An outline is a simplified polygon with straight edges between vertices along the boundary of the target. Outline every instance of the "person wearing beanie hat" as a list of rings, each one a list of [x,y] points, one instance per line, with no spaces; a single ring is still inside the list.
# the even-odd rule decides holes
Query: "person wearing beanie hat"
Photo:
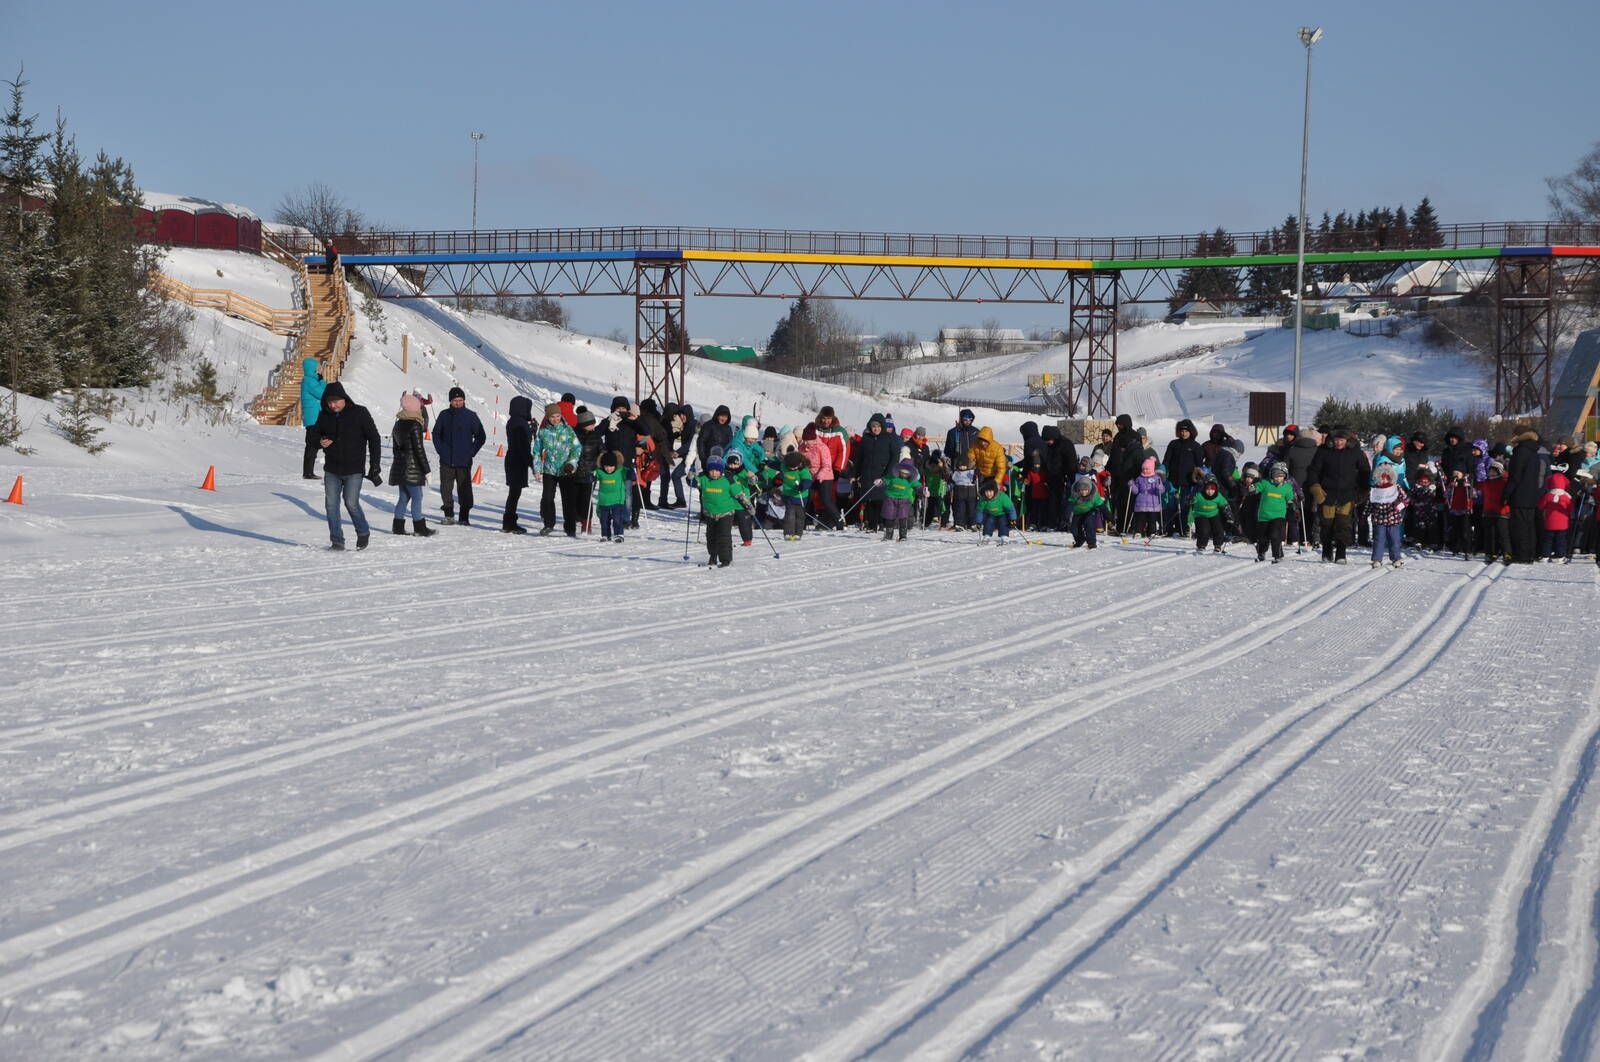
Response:
[[[901,541],[906,540],[912,517],[913,499],[927,496],[927,489],[920,483],[914,462],[907,458],[896,465],[891,475],[878,481],[876,485],[881,488],[884,499],[880,510],[885,530],[883,540],[891,541],[897,532]]]
[[[862,437],[857,449],[856,470],[857,504],[861,506],[863,514],[863,528],[872,533],[882,529],[882,481],[890,476],[899,459],[899,439],[888,432],[883,415],[875,413],[869,420],[866,433]]]
[[[1295,487],[1289,477],[1289,468],[1282,462],[1277,462],[1268,470],[1268,479],[1255,483],[1256,562],[1265,561],[1270,546],[1273,564],[1281,563],[1288,515],[1296,503]]]
[[[784,455],[781,470],[776,483],[785,505],[783,524],[784,540],[789,541],[799,541],[802,537],[806,520],[805,506],[812,490],[813,478],[810,463],[804,454],[798,451],[793,451]]]
[[[535,442],[536,470],[541,474],[541,537],[553,534],[556,517],[556,498],[560,494],[563,528],[567,537],[576,537],[579,515],[578,465],[582,448],[576,433],[565,421],[559,403],[550,403],[545,408],[544,420],[538,431]]]
[[[506,450],[504,460],[504,472],[507,488],[507,496],[503,508],[501,532],[511,534],[525,534],[527,530],[518,523],[518,505],[522,491],[528,486],[529,476],[533,468],[533,448],[535,437],[532,400],[519,394],[510,400],[506,428]]]
[[[1139,476],[1141,464],[1144,458],[1142,445],[1129,414],[1123,413],[1116,417],[1116,431],[1109,449],[1107,467],[1112,485],[1108,500],[1112,508],[1111,519],[1121,532],[1129,531],[1131,507],[1131,484]]]
[[[1007,541],[1010,527],[1017,517],[1015,506],[1008,495],[1001,490],[995,480],[985,478],[980,486],[977,507],[982,530],[980,543],[987,541],[993,534],[998,534],[998,544],[1003,546]]]
[[[743,487],[752,499],[764,489],[763,480],[757,469],[747,467],[740,449],[730,448],[721,458],[725,479],[732,483]],[[750,508],[742,507],[734,511],[734,525],[739,531],[742,547],[752,546],[757,515]]]
[[[357,532],[357,549],[365,549],[370,539],[370,529],[360,502],[361,480],[366,477],[375,486],[382,485],[381,464],[382,439],[367,409],[350,401],[342,383],[336,381],[327,385],[322,398],[325,407],[316,424],[319,444],[324,456],[325,512],[333,550],[344,550],[340,509],[341,501]]]
[[[732,529],[734,514],[741,509],[749,509],[748,490],[742,483],[725,478],[724,462],[719,455],[708,460],[698,482],[702,518],[706,525],[707,568],[728,567],[732,562]]]
[[[1398,569],[1403,563],[1401,552],[1404,514],[1409,502],[1408,491],[1398,484],[1399,472],[1396,463],[1380,465],[1374,472],[1375,482],[1368,495],[1367,510],[1372,526],[1373,537],[1371,563],[1373,569],[1381,568],[1383,555],[1387,552],[1392,567]]]
[[[592,473],[597,509],[603,541],[623,542],[629,515],[628,501],[633,475],[632,470],[627,467],[621,455],[614,452],[607,452],[600,458],[598,467]]]
[[[470,525],[470,512],[473,505],[472,468],[475,457],[488,438],[476,413],[466,407],[466,395],[458,385],[449,390],[449,406],[436,417],[432,431],[434,448],[439,459],[440,488],[442,497],[443,523],[450,526],[456,523],[454,495],[459,494],[462,525]]]
[[[947,463],[953,468],[970,458],[971,448],[977,437],[974,412],[970,409],[960,409],[957,424],[948,431],[944,441],[943,452]]]
[[[1485,464],[1485,478],[1477,483],[1479,496],[1478,547],[1489,564],[1499,560],[1509,563],[1510,546],[1509,531],[1509,511],[1504,501],[1505,467],[1499,460],[1491,459]]]
[[[408,393],[402,395],[400,409],[391,432],[392,460],[389,478],[390,485],[398,487],[399,495],[394,511],[392,534],[405,535],[405,513],[409,503],[415,534],[421,537],[431,536],[434,532],[426,526],[422,513],[422,500],[429,468],[423,436],[422,402],[419,396]]]
[[[601,446],[604,451],[613,451],[622,455],[625,464],[634,475],[633,485],[629,497],[630,513],[628,527],[637,529],[641,504],[639,478],[641,473],[637,466],[637,454],[640,432],[629,402],[625,397],[618,395],[611,400],[609,415],[600,422]]]
[[[558,403],[563,420],[571,427],[576,428],[577,424],[576,413],[576,398],[572,393],[563,393]]]
[[[1096,548],[1096,542],[1098,522],[1106,507],[1105,498],[1100,494],[1094,476],[1086,475],[1081,477],[1073,484],[1072,491],[1070,529],[1073,536],[1073,544],[1068,548],[1075,549],[1082,547]]]
[[[1157,473],[1157,463],[1154,457],[1147,457],[1142,461],[1139,474],[1130,485],[1132,519],[1128,534],[1139,534],[1144,540],[1144,545],[1148,547],[1160,527],[1160,519],[1166,486],[1165,482]]]
[[[577,425],[575,433],[579,446],[579,456],[575,473],[577,510],[583,514],[582,530],[585,535],[592,532],[591,503],[595,487],[593,479],[603,451],[603,437],[594,413],[584,406],[579,406],[573,411]]]

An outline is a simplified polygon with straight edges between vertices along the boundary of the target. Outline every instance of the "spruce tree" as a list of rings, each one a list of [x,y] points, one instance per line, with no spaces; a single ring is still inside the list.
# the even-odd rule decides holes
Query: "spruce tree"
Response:
[[[1439,246],[1441,238],[1439,222],[1428,197],[1424,196],[1417,205],[1410,218],[1410,226],[1414,245],[1420,248],[1431,249]]]
[[[27,114],[24,101],[27,82],[20,73],[9,81],[10,103],[0,127],[0,362],[12,391],[11,414],[15,420],[17,391],[43,397],[60,385],[47,300],[54,272],[40,214],[27,208],[27,198],[38,194],[44,177],[42,149],[49,137],[36,129],[37,116]]]

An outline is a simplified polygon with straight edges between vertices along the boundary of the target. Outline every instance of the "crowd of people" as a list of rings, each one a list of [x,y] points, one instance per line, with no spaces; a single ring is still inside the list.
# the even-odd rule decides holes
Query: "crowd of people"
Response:
[[[1004,545],[1013,533],[1069,532],[1071,548],[1095,549],[1107,533],[1148,546],[1159,536],[1193,540],[1195,551],[1221,553],[1238,541],[1253,546],[1257,561],[1281,562],[1287,545],[1318,550],[1325,562],[1345,564],[1349,548],[1370,548],[1372,566],[1404,564],[1405,549],[1507,563],[1570,560],[1580,553],[1600,554],[1596,445],[1545,444],[1532,426],[1518,425],[1509,440],[1493,444],[1451,431],[1437,448],[1420,434],[1361,439],[1339,427],[1286,429],[1260,462],[1241,461],[1246,447],[1217,423],[1202,441],[1192,420],[1181,420],[1162,450],[1125,414],[1085,454],[1054,425],[1022,424],[1020,445],[1005,446],[965,408],[938,444],[922,426],[898,428],[890,414],[874,413],[859,433],[846,428],[828,405],[805,425],[762,425],[754,414],[737,418],[725,404],[701,422],[691,406],[614,398],[602,418],[567,393],[536,416],[531,399],[512,398],[505,433],[501,532],[526,535],[518,510],[523,491],[539,480],[539,535],[591,533],[597,521],[602,540],[621,543],[645,511],[697,507],[710,567],[731,565],[735,534],[744,547],[772,531],[796,542],[808,531],[855,528],[901,542],[917,530],[969,531]],[[403,393],[392,429],[388,484],[398,489],[392,533],[430,536],[422,496],[437,458],[443,524],[471,525],[474,467],[489,437],[458,386],[430,427],[431,396]],[[370,531],[359,501],[362,479],[382,485],[382,438],[369,411],[351,401],[341,384],[317,381],[307,365],[307,447],[304,475],[313,479],[315,454],[323,453],[327,520],[333,549],[344,549],[341,509],[351,517],[358,549],[368,546]]]

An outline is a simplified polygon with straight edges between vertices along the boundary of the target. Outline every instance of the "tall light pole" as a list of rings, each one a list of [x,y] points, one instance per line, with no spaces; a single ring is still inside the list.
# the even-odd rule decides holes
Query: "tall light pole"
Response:
[[[472,211],[472,230],[476,234],[477,226],[478,184],[479,166],[479,144],[487,135],[481,132],[473,131],[468,134],[473,142],[474,158],[473,200]]]
[[[1302,348],[1306,227],[1307,223],[1307,179],[1309,136],[1311,63],[1313,46],[1324,36],[1322,28],[1299,27],[1298,38],[1306,49],[1306,63],[1299,210],[1295,297],[1295,328],[1293,358],[1292,422],[1299,425],[1301,410],[1301,364]]]

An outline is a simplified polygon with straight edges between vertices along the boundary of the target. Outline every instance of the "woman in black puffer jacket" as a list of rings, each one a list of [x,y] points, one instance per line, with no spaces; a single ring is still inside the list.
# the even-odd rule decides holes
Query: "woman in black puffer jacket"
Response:
[[[428,475],[431,470],[426,453],[421,401],[416,395],[408,393],[402,396],[402,406],[391,433],[392,455],[389,484],[399,488],[399,497],[394,511],[393,534],[404,535],[405,511],[409,502],[415,534],[426,537],[435,533],[427,528],[422,513],[422,499]]]

